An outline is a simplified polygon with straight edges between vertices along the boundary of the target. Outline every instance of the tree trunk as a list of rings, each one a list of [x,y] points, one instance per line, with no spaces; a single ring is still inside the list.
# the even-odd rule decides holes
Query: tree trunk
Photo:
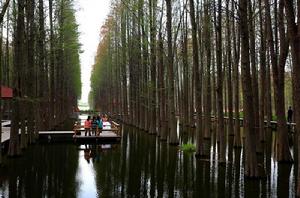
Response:
[[[229,15],[229,8],[230,0],[227,0],[226,3],[226,16],[227,34],[227,68],[228,66],[227,77],[228,95],[228,135],[234,136],[233,119],[233,100],[232,81],[232,66],[231,39],[230,19]]]
[[[253,98],[254,122],[255,122],[254,129],[255,135],[256,133],[258,138],[259,136],[259,106],[258,93],[259,89],[258,86],[257,71],[256,60],[255,37],[255,19],[253,14],[251,1],[248,1],[249,17],[249,26],[250,46],[250,59],[251,63],[252,81]],[[261,149],[259,138],[256,139],[257,148],[256,146],[257,151],[255,152],[262,152]]]
[[[255,143],[256,138],[256,134],[254,132],[253,134],[255,122],[254,120],[253,101],[252,81],[250,72],[249,57],[249,39],[247,10],[247,0],[240,0],[239,3],[240,20],[241,42],[241,69],[242,85],[243,95],[244,117],[244,130],[246,138],[245,141],[245,176],[251,178],[259,176],[257,162]]]
[[[170,117],[169,122],[170,132],[170,136],[169,143],[172,144],[176,145],[178,144],[178,140],[176,126],[175,104],[175,92],[174,71],[173,58],[172,31],[172,11],[171,0],[166,0],[166,5],[167,23],[166,28],[167,26],[167,34],[168,54],[168,68],[169,88],[169,105]]]
[[[163,44],[162,33],[160,29],[159,36],[158,56],[158,78],[159,82],[158,85],[160,97],[159,103],[160,107],[159,106],[160,114],[160,139],[164,141],[167,140],[167,123],[166,118],[167,120],[166,109],[166,88],[164,80],[164,70],[163,49]]]
[[[27,93],[30,99],[31,98],[35,98],[36,94],[35,92],[36,90],[35,83],[36,79],[36,75],[35,68],[36,70],[35,59],[35,30],[36,32],[35,26],[34,15],[35,1],[33,0],[32,1],[28,1],[26,10],[27,12],[28,33],[27,40],[27,59],[28,63],[27,86],[28,88]],[[34,136],[33,138],[34,128],[33,129],[34,121],[34,110],[33,112],[34,106],[30,104],[33,102],[28,102],[27,106],[28,108],[28,115],[27,124],[28,122],[27,135],[28,143],[30,144],[34,142]]]
[[[206,2],[205,1],[204,10],[204,43],[206,55],[206,83],[205,100],[205,104],[204,108],[205,114],[204,134],[204,138],[210,138],[211,134],[211,99],[212,101],[211,92],[211,39],[210,22],[211,18],[210,17],[209,9],[210,3]]]
[[[265,118],[265,101],[266,93],[265,95],[266,85],[266,50],[265,33],[265,29],[263,25],[265,18],[263,18],[262,11],[259,12],[260,30],[260,77],[261,86],[260,89],[260,98],[259,124],[260,135],[259,138],[260,141],[263,142],[265,141],[265,122],[264,124]],[[262,0],[259,0],[259,9],[262,10]]]
[[[218,126],[217,130],[219,134],[220,146],[220,158],[219,162],[221,163],[225,163],[226,159],[225,160],[226,142],[226,133],[224,129],[224,120],[223,99],[223,81],[222,60],[222,17],[221,4],[221,0],[218,0],[218,13],[216,30],[217,34],[216,45],[216,51],[217,71],[217,87],[216,91],[217,95],[217,102],[218,122]]]
[[[22,90],[23,81],[22,74],[24,63],[24,56],[23,52],[24,48],[24,28],[25,30],[24,23],[24,2],[19,0],[17,5],[18,9],[17,20],[14,48],[14,54],[15,58],[14,65],[13,85],[14,99],[12,103],[12,116],[9,147],[8,152],[8,156],[15,156],[20,155],[19,133],[20,109],[22,108],[20,101],[22,97]]]
[[[276,157],[278,161],[292,161],[291,153],[290,152],[288,142],[288,131],[285,118],[284,95],[284,69],[286,60],[288,53],[288,43],[285,38],[285,32],[284,27],[280,26],[280,49],[279,62],[277,62],[272,32],[271,22],[271,18],[269,6],[269,1],[265,0],[266,10],[266,17],[267,39],[270,52],[273,75],[274,93],[275,108],[277,119],[277,132],[276,137],[277,135],[276,153]],[[281,0],[280,5],[279,20],[283,23],[283,1]]]
[[[240,117],[239,98],[240,90],[239,82],[240,84],[239,77],[239,67],[240,47],[240,32],[238,29],[238,39],[236,35],[235,21],[233,20],[232,28],[233,40],[234,58],[233,73],[234,93],[234,103],[235,115],[235,119],[234,134],[235,132],[234,139],[234,147],[241,147],[241,142],[240,123]],[[232,10],[234,13],[234,0],[232,0]],[[239,27],[236,28],[239,29]]]
[[[285,2],[285,7],[287,20],[288,32],[290,40],[292,58],[293,68],[293,81],[294,91],[293,93],[295,98],[299,98],[295,102],[295,114],[297,115],[295,120],[296,122],[296,128],[297,132],[299,132],[300,120],[300,99],[299,101],[300,95],[300,25],[296,23],[293,1],[284,0],[284,4]],[[298,178],[297,187],[297,196],[300,196],[300,171],[298,171],[297,180]],[[297,140],[296,144],[298,145],[298,161],[300,158],[300,136],[298,133],[297,135]],[[298,170],[300,170],[300,163],[298,163]],[[298,7],[298,12],[300,12],[299,9]]]
[[[2,95],[1,97],[2,91],[2,85],[3,79],[2,70],[1,68],[0,70],[0,120],[1,124],[0,129],[0,166],[2,166],[2,111],[4,108],[2,101]],[[1,41],[0,58],[0,64],[2,64],[3,55],[2,45],[3,33],[3,24],[1,24]],[[3,72],[4,73],[5,73],[5,69]],[[2,65],[1,66],[2,69]]]
[[[150,89],[151,91],[150,96],[151,100],[150,101],[151,118],[150,131],[149,129],[150,134],[155,134],[157,133],[156,128],[156,95],[157,91],[156,90],[156,14],[157,4],[157,0],[150,0],[149,3],[150,17],[150,44],[151,72],[151,84]]]
[[[198,49],[197,30],[195,18],[194,0],[189,0],[190,8],[190,15],[192,30],[192,38],[193,58],[193,65],[195,76],[195,83],[196,103],[195,101],[196,107],[196,156],[200,156],[204,155],[203,145],[202,116],[202,102],[201,95],[202,83],[202,79],[200,79],[200,71],[199,64]]]
[[[183,33],[182,38],[183,36],[182,43],[182,53],[183,73],[183,88],[182,93],[183,91],[182,98],[182,108],[183,120],[182,118],[183,123],[183,127],[187,127],[190,125],[191,121],[190,107],[191,103],[190,104],[191,99],[189,98],[191,90],[189,90],[189,73],[188,52],[188,40],[187,23],[187,19],[186,20],[185,18],[183,25]],[[187,18],[187,14],[186,13],[186,18]]]
[[[52,128],[54,127],[56,122],[55,119],[55,96],[55,66],[54,59],[55,61],[54,43],[54,39],[53,20],[53,0],[49,0],[49,16],[50,34],[50,65],[49,63],[50,71],[50,127]]]

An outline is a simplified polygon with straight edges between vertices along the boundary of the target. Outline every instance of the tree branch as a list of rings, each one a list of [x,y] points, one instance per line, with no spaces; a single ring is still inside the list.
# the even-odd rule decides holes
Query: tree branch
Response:
[[[3,21],[3,19],[7,9],[9,5],[10,0],[6,0],[6,1],[2,7],[2,9],[0,15],[0,25]]]

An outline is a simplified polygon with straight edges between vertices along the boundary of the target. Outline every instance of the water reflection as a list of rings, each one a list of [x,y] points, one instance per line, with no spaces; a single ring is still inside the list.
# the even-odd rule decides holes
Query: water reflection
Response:
[[[2,197],[77,197],[77,192],[78,184],[75,177],[78,166],[78,153],[74,146],[55,145],[49,146],[45,146],[35,145],[28,148],[24,154],[24,156],[17,159],[8,160],[7,165],[0,170],[1,179],[0,182],[0,193]]]
[[[220,150],[216,137],[216,130],[210,139],[204,141],[207,159],[196,159],[192,153],[183,153],[177,147],[169,146],[166,142],[162,142],[156,137],[147,134],[134,128],[125,126],[123,130],[123,137],[120,145],[59,145],[51,144],[31,146],[21,158],[9,160],[7,166],[0,171],[0,196],[7,197],[295,197],[295,174],[294,165],[280,164],[275,161],[273,156],[275,136],[272,131],[266,131],[267,141],[261,145],[262,154],[258,155],[259,166],[265,173],[265,177],[260,180],[252,180],[244,179],[244,152],[242,148],[233,148],[233,137],[228,137],[226,151],[226,164],[220,166],[218,162]],[[181,134],[181,143],[194,142],[194,130],[190,129]]]

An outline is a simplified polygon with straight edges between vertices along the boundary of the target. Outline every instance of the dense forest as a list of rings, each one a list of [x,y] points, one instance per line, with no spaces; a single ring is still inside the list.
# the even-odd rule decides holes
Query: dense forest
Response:
[[[80,65],[79,57],[80,49],[78,27],[76,22],[74,4],[72,0],[32,0],[28,1],[18,0],[1,0],[0,29],[0,54],[1,76],[0,80],[1,84],[13,88],[13,99],[8,101],[1,100],[1,113],[11,111],[11,126],[8,156],[15,156],[20,155],[22,150],[26,148],[29,144],[35,143],[38,136],[38,131],[43,130],[49,130],[66,119],[73,111],[81,94]],[[21,131],[21,135],[19,139],[19,127]]]
[[[271,120],[277,122],[275,150],[275,157],[278,162],[291,163],[297,160],[298,152],[300,141],[295,134],[292,145],[289,141],[289,130],[291,126],[287,124],[286,112],[289,105],[294,111],[293,122],[300,127],[300,24],[300,1],[286,0],[228,0],[224,1],[192,0],[115,0],[110,14],[101,29],[100,40],[91,79],[92,90],[89,97],[90,105],[98,110],[116,116],[120,116],[123,121],[146,131],[150,134],[156,134],[161,140],[173,145],[178,145],[177,120],[180,126],[180,133],[184,133],[191,127],[195,127],[196,149],[196,156],[202,158],[208,155],[203,147],[203,140],[213,138],[219,142],[219,160],[221,164],[226,162],[226,141],[229,136],[234,136],[234,145],[236,149],[243,147],[245,155],[245,176],[251,178],[263,178],[264,170],[259,164],[258,156],[270,133]],[[298,182],[297,195],[300,196],[300,182]],[[300,178],[300,164],[298,163],[298,181]],[[243,126],[239,127],[242,119]]]

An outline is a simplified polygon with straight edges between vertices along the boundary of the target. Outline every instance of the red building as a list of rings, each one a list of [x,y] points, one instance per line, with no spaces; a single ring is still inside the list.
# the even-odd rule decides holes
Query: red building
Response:
[[[1,98],[4,99],[11,99],[13,96],[13,92],[12,88],[4,86],[1,85]]]

